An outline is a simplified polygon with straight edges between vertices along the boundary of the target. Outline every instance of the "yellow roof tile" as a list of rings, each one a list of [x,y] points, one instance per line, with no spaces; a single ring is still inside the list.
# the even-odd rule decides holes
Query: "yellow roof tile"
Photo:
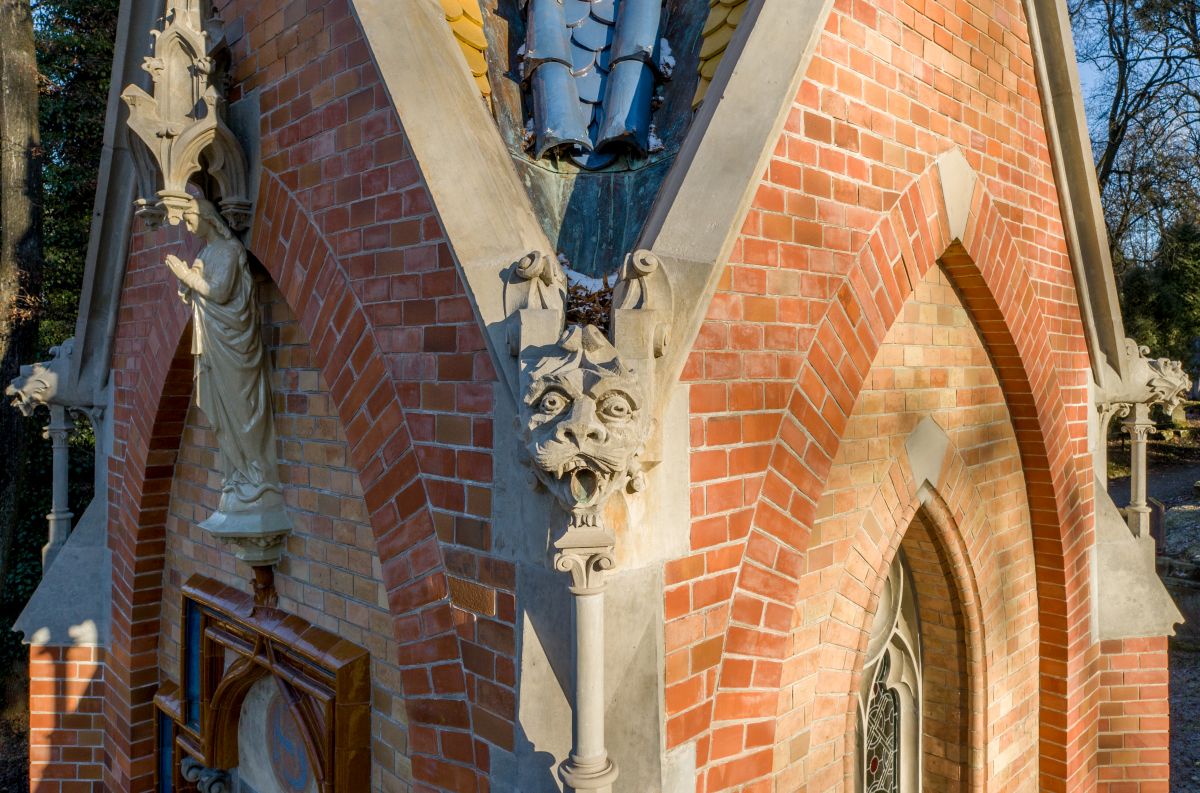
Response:
[[[705,37],[701,47],[700,56],[701,60],[706,60],[724,51],[732,36],[735,28],[731,26],[724,26]]]
[[[462,42],[476,50],[483,51],[487,50],[487,42],[483,27],[464,17],[450,23],[455,36]]]
[[[481,94],[486,98],[490,98],[491,90],[488,75],[486,53],[488,45],[483,25],[483,14],[478,0],[441,0],[447,22],[465,58]]]
[[[703,38],[699,58],[698,68],[699,78],[692,107],[698,106],[703,99],[719,66],[724,53],[748,6],[748,0],[710,0],[710,10],[703,29]]]

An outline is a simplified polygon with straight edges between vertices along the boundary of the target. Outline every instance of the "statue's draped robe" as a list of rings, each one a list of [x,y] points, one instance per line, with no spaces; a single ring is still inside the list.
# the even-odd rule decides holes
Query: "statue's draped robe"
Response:
[[[182,294],[193,310],[193,352],[196,363],[196,401],[212,425],[220,452],[223,476],[222,511],[250,510],[266,491],[279,492],[267,358],[261,335],[253,280],[247,267],[244,249],[234,241],[209,243],[197,258],[204,263],[203,276],[194,268]]]

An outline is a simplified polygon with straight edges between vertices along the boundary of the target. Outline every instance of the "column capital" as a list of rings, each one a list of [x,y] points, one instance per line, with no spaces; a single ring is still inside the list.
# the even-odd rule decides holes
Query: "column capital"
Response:
[[[572,583],[569,589],[573,595],[589,595],[598,594],[603,591],[605,585],[604,574],[615,567],[614,547],[610,545],[595,547],[570,547],[559,550],[554,559],[555,570],[571,574]]]

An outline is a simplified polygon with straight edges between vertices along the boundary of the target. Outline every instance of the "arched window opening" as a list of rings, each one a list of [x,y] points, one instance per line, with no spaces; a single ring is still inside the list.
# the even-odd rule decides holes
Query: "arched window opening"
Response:
[[[871,632],[858,700],[859,742],[858,790],[868,793],[918,793],[921,789],[922,747],[921,680],[921,650],[916,593],[903,551],[899,551],[890,569],[882,590]]]

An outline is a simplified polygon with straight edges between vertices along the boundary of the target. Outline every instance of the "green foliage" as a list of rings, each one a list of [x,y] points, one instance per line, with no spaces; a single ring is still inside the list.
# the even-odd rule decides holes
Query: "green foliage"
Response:
[[[43,159],[43,233],[44,277],[40,299],[39,360],[48,357],[50,347],[73,335],[83,275],[101,152],[119,0],[55,0],[34,3],[34,24],[41,85],[39,120]],[[47,417],[40,415],[26,420],[31,439],[18,460],[7,461],[17,476],[16,524],[9,568],[0,590],[0,675],[25,658],[25,651],[11,626],[41,578],[41,549],[45,542],[51,501],[51,446],[38,439]],[[78,423],[70,443],[70,507],[77,518],[93,496],[94,438],[87,420]]]
[[[1185,219],[1169,228],[1160,240],[1156,253],[1149,264],[1127,268],[1121,283],[1121,300],[1127,334],[1139,343],[1150,347],[1154,355],[1180,360],[1195,378],[1199,364],[1193,346],[1200,337],[1200,225]]]
[[[43,154],[43,230],[44,276],[39,345],[44,356],[50,347],[73,335],[89,234],[103,134],[119,2],[115,0],[56,0],[35,3],[35,32],[39,67],[42,75],[39,117]]]

